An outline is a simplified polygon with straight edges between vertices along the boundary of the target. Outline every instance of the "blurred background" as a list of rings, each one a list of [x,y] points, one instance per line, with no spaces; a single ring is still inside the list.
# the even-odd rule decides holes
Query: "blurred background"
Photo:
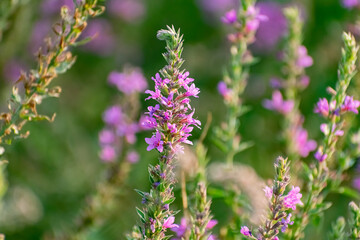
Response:
[[[56,79],[52,85],[60,85],[63,89],[60,99],[47,99],[40,107],[41,111],[49,115],[56,112],[57,116],[53,123],[44,122],[30,123],[25,128],[31,132],[29,138],[19,140],[9,147],[6,157],[9,161],[6,171],[9,185],[0,214],[0,230],[8,240],[40,239],[59,234],[70,229],[88,197],[95,191],[97,185],[104,177],[106,165],[99,157],[98,133],[104,126],[102,115],[105,109],[116,102],[120,94],[118,90],[108,84],[109,72],[122,71],[126,65],[141,68],[151,89],[153,85],[151,77],[166,64],[161,54],[164,50],[164,43],[156,39],[156,31],[169,25],[180,28],[185,40],[183,57],[185,61],[184,67],[190,72],[201,92],[198,99],[193,102],[198,119],[205,123],[208,112],[212,113],[214,126],[219,126],[225,113],[222,99],[216,89],[229,58],[229,44],[226,37],[229,29],[220,22],[222,14],[238,5],[237,0],[107,0],[107,11],[101,17],[90,20],[85,36],[96,36],[94,40],[86,45],[72,50],[77,57],[75,65],[65,74]],[[236,156],[236,162],[253,166],[257,174],[266,180],[273,177],[273,160],[283,153],[284,145],[280,140],[280,115],[262,108],[262,100],[271,97],[270,79],[281,74],[281,64],[278,59],[283,37],[286,31],[286,23],[281,11],[284,6],[297,5],[301,10],[304,20],[304,43],[314,60],[314,65],[307,70],[311,80],[309,86],[301,95],[301,110],[305,117],[304,125],[312,139],[320,140],[322,136],[318,128],[323,119],[313,113],[313,108],[319,97],[326,97],[326,87],[335,85],[341,45],[341,33],[345,30],[351,30],[356,34],[360,33],[355,24],[360,10],[343,4],[338,0],[319,0],[285,1],[260,1],[258,5],[260,12],[268,16],[270,20],[261,24],[256,42],[250,47],[259,61],[252,69],[243,101],[251,108],[241,119],[241,133],[243,141],[251,141],[255,145]],[[43,39],[51,30],[51,26],[59,17],[60,7],[65,4],[71,5],[72,0],[19,0],[20,4],[11,11],[0,45],[1,109],[5,108],[11,87],[19,76],[20,69],[27,70],[35,68],[35,53],[43,43]],[[156,151],[146,152],[146,145],[143,139],[150,136],[149,131],[137,134],[138,139],[135,149],[140,153],[140,161],[133,167],[125,187],[122,200],[113,214],[102,227],[93,229],[85,239],[122,239],[138,219],[135,210],[135,205],[140,205],[141,199],[132,189],[148,190],[148,180],[147,165],[156,161]],[[336,216],[347,214],[347,204],[351,198],[339,195],[329,195],[337,205],[326,212],[326,219],[317,227],[308,227],[309,239],[326,239],[325,233]],[[212,209],[215,219],[225,220],[229,210],[220,198],[214,201]],[[211,162],[222,162],[223,155],[212,143],[209,136],[205,141],[208,147]],[[360,81],[356,76],[350,91],[357,97]],[[352,186],[352,179],[357,174],[355,168],[345,181],[347,185]],[[201,132],[195,129],[192,139],[197,139]],[[142,101],[142,112],[150,103]],[[353,118],[355,131],[360,121]],[[174,208],[182,207],[179,200]],[[214,230],[215,234],[221,226],[217,225]],[[179,186],[175,194],[179,198]],[[141,101],[147,96],[140,94]]]

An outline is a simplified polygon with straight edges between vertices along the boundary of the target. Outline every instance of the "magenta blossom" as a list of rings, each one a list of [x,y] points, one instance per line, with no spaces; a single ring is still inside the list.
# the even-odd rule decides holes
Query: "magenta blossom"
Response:
[[[229,11],[225,13],[225,14],[221,19],[223,23],[231,25],[229,24],[231,24],[235,23],[237,20],[237,13],[235,9],[233,9]]]
[[[323,116],[326,117],[329,115],[329,111],[330,109],[328,101],[326,98],[321,98],[323,99],[320,99],[315,107],[314,112],[317,113],[318,113]]]
[[[317,149],[319,150],[314,154],[314,157],[320,162],[322,162],[327,159],[328,155],[323,153],[321,149]]]
[[[228,89],[226,83],[222,81],[220,82],[219,82],[217,87],[218,91],[223,97],[225,100],[230,99],[231,95],[230,97],[231,93],[231,89]]]
[[[111,72],[108,78],[109,83],[116,86],[118,89],[120,91],[127,95],[132,94],[138,92],[143,92],[147,87],[147,82],[140,69],[139,68],[135,68],[131,70],[126,70],[123,72],[117,72],[115,71]]]
[[[308,134],[306,130],[302,128],[298,128],[295,133],[295,146],[298,153],[303,157],[307,157],[311,151],[313,151],[316,149],[317,145],[316,141],[312,140],[308,140]]]
[[[114,105],[105,110],[105,111],[103,115],[103,119],[106,124],[113,125],[117,125],[122,121],[123,115],[122,110],[120,106]]]
[[[323,124],[320,125],[320,129],[322,133],[323,132],[325,136],[329,135],[330,131],[328,124],[323,123]],[[343,130],[336,130],[336,124],[333,124],[331,129],[331,133],[334,133],[335,136],[343,136],[344,132]]]
[[[186,218],[182,218],[181,221],[181,222],[180,226],[178,226],[170,229],[175,233],[176,233],[177,238],[175,239],[180,239],[185,235],[186,231],[188,228],[186,220]]]
[[[356,113],[354,114],[358,114],[358,109],[360,105],[360,101],[356,100],[353,100],[353,97],[349,96],[346,96],[344,102],[341,107],[341,111],[344,112],[350,111]]]
[[[161,139],[161,134],[157,131],[155,135],[154,135],[150,138],[145,138],[146,143],[150,145],[147,147],[147,151],[149,151],[156,148],[159,152],[162,152],[163,150],[163,146],[164,142]]]
[[[101,145],[105,145],[114,143],[115,141],[115,135],[113,131],[106,129],[102,130],[99,134],[99,142]]]
[[[217,226],[218,221],[214,219],[213,219],[209,221],[206,227],[206,229],[212,229],[216,224]]]
[[[358,177],[354,179],[353,182],[353,187],[359,191],[360,191],[360,177]]]
[[[252,234],[248,227],[246,226],[242,226],[240,232],[242,234],[246,236],[251,236]]]
[[[140,157],[139,158],[139,154],[135,151],[131,151],[127,153],[126,159],[128,162],[133,164],[138,162]]]
[[[117,156],[116,150],[111,146],[107,145],[105,146],[101,149],[100,156],[101,160],[103,160],[105,162],[111,162],[115,161],[115,159]]]
[[[157,127],[157,123],[155,118],[147,116],[143,116],[141,119],[141,123],[140,123],[142,128],[145,129],[153,129]]]
[[[288,227],[288,225],[293,225],[294,223],[294,221],[291,221],[291,217],[292,215],[290,212],[287,217],[288,218],[284,218],[281,220],[281,224],[283,225],[281,229],[282,232],[285,232]]]
[[[262,190],[265,192],[265,197],[270,200],[271,200],[273,192],[272,188],[271,188],[267,186],[264,186],[266,187]]]
[[[290,208],[294,210],[296,210],[296,205],[298,204],[302,206],[303,204],[301,200],[302,195],[300,192],[300,188],[298,187],[292,187],[292,188],[288,194],[289,195],[284,196],[283,203],[286,208]]]
[[[173,228],[180,227],[176,224],[174,224],[175,218],[174,216],[171,216],[169,217],[165,220],[163,224],[163,228],[167,229],[168,228]]]
[[[360,4],[359,0],[342,0],[341,2],[343,7],[346,8],[350,9],[353,8],[354,8],[360,5]]]
[[[306,68],[311,66],[313,65],[313,61],[312,57],[309,56],[307,50],[305,46],[300,46],[298,50],[298,58],[296,63],[298,67]]]
[[[280,91],[277,90],[273,92],[272,96],[272,100],[268,100],[266,99],[263,103],[264,107],[270,110],[274,110],[285,115],[286,114],[292,111],[292,110],[294,106],[294,102],[291,100],[286,100],[284,101]]]

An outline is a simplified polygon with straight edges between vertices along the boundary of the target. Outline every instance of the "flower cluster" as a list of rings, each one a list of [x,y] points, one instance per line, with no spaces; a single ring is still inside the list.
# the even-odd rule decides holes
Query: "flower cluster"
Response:
[[[153,128],[156,130],[154,134],[151,138],[146,138],[145,140],[149,145],[147,150],[157,149],[159,152],[163,152],[164,148],[165,147],[174,153],[179,150],[181,150],[181,146],[178,146],[179,143],[193,144],[187,137],[191,136],[191,131],[193,130],[193,126],[200,127],[200,121],[193,118],[195,110],[192,110],[189,97],[198,97],[199,89],[195,87],[194,79],[188,77],[190,72],[183,73],[178,73],[174,80],[165,75],[163,79],[158,72],[152,80],[155,82],[155,91],[147,90],[146,91],[150,96],[145,100],[154,99],[159,103],[154,106],[148,107],[148,116],[144,122],[144,126],[148,128]]]
[[[307,131],[303,127],[304,118],[299,109],[299,104],[298,91],[306,88],[309,83],[309,78],[305,73],[305,68],[312,66],[314,60],[308,54],[306,47],[301,44],[301,32],[302,22],[300,18],[298,10],[295,8],[288,8],[283,11],[288,21],[289,34],[286,38],[286,44],[282,58],[284,62],[284,69],[283,71],[284,79],[274,78],[271,79],[270,83],[275,90],[273,91],[271,100],[265,99],[262,105],[266,108],[280,113],[284,115],[284,126],[285,124],[284,134],[287,144],[287,154],[294,157],[299,155],[302,157],[307,157],[311,151],[315,150],[317,145],[314,140],[309,140]],[[284,92],[284,97],[280,90]]]
[[[247,226],[242,226],[240,231],[244,236],[249,237],[253,239],[258,239],[262,240],[269,239],[275,240],[279,238],[277,236],[280,228],[282,232],[285,232],[289,225],[293,225],[294,223],[291,219],[292,214],[287,212],[291,210],[296,210],[296,206],[298,205],[302,206],[303,204],[301,200],[302,196],[299,187],[293,187],[286,195],[284,194],[286,187],[289,183],[290,179],[289,172],[289,166],[290,164],[287,159],[279,157],[275,164],[275,170],[277,174],[275,177],[274,184],[272,188],[267,186],[264,188],[265,196],[270,202],[270,216],[265,223],[265,227],[259,227],[257,236],[253,236],[253,234]]]
[[[183,41],[180,31],[176,32],[174,27],[158,31],[157,37],[161,40],[165,40],[167,52],[163,55],[168,64],[155,75],[152,79],[156,85],[154,91],[150,90],[144,91],[150,95],[146,100],[152,99],[157,101],[157,105],[148,107],[147,115],[143,120],[142,126],[149,129],[154,129],[153,136],[144,140],[148,145],[147,150],[156,149],[160,154],[159,161],[156,166],[150,166],[149,170],[151,185],[151,189],[148,193],[137,191],[142,196],[144,205],[142,210],[137,209],[138,215],[140,216],[142,224],[139,228],[143,237],[149,239],[162,239],[166,237],[166,229],[177,227],[174,223],[174,212],[169,208],[169,204],[175,200],[172,190],[175,182],[173,170],[174,165],[173,160],[177,153],[182,152],[182,143],[189,144],[193,143],[187,138],[190,136],[194,126],[200,127],[200,121],[193,118],[195,111],[190,104],[190,97],[197,97],[200,91],[193,82],[195,80],[189,77],[189,73],[179,69],[184,62],[181,57]],[[132,236],[136,235],[133,231]]]
[[[176,237],[172,239],[176,240],[180,240],[186,238],[186,237],[192,229],[193,225],[192,227],[191,221],[190,221],[183,217],[181,220],[181,222],[178,226],[171,229],[176,235]],[[208,231],[212,229],[218,222],[217,220],[211,220],[207,223],[206,228],[207,232]],[[211,234],[208,239],[214,238],[213,237]]]
[[[136,141],[136,136],[135,134],[141,130],[146,130],[143,126],[144,117],[142,117],[138,123],[134,118],[133,113],[135,107],[133,106],[135,101],[128,99],[129,95],[142,92],[147,87],[147,83],[140,69],[136,68],[127,68],[123,73],[115,72],[111,72],[108,77],[109,84],[114,85],[123,93],[127,96],[122,104],[123,105],[114,105],[107,108],[103,114],[103,120],[106,125],[103,130],[99,134],[99,142],[101,147],[100,158],[105,162],[114,162],[119,157],[122,152],[123,145],[133,145]],[[136,163],[139,158],[138,154],[134,151],[128,151],[125,156],[127,161],[131,163]]]

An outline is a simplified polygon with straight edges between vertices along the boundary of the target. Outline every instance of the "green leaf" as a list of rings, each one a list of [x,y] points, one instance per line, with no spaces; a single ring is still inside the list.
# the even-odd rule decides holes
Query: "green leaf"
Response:
[[[336,193],[338,193],[355,199],[360,200],[360,196],[359,192],[351,188],[347,187],[341,187],[337,189],[332,190]]]
[[[145,213],[143,211],[136,207],[137,214],[138,214],[142,222],[145,223],[146,222],[145,217]]]

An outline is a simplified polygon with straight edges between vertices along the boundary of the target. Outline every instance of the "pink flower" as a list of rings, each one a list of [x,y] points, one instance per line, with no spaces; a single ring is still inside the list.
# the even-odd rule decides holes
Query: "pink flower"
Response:
[[[323,162],[325,159],[326,161],[326,159],[328,155],[323,153],[321,149],[317,149],[319,150],[314,154],[314,156],[319,162]]]
[[[350,9],[360,5],[360,4],[359,0],[342,0],[342,5],[345,9],[346,8]]]
[[[118,72],[114,71],[109,74],[108,78],[108,82],[113,85],[115,85],[118,89],[120,91],[127,95],[132,94],[138,92],[143,92],[147,87],[147,82],[140,69],[139,68],[135,68],[130,70],[126,70],[123,72]]]
[[[161,134],[157,131],[155,135],[154,135],[150,138],[145,138],[146,143],[150,144],[149,145],[147,148],[147,151],[151,151],[151,150],[156,148],[159,152],[162,152],[163,150],[163,146],[164,142],[162,141],[161,140]]]
[[[173,228],[180,227],[176,224],[174,224],[175,218],[176,217],[171,216],[165,220],[163,226],[163,228],[167,229],[168,228]]]
[[[265,193],[265,197],[269,199],[269,201],[272,197],[273,192],[272,188],[271,188],[267,186],[266,185],[264,189],[263,189]]]
[[[346,96],[344,102],[341,107],[341,110],[342,112],[351,111],[357,114],[358,114],[358,112],[357,107],[358,109],[360,105],[360,101],[356,100],[353,100],[353,97],[349,96]]]
[[[329,114],[330,107],[329,106],[328,100],[325,98],[323,98],[319,100],[314,110],[315,113],[318,113],[325,117],[327,117]]]
[[[273,92],[272,96],[272,100],[268,100],[266,99],[263,104],[265,108],[269,109],[270,110],[274,110],[285,115],[286,114],[292,111],[292,110],[294,106],[294,102],[290,100],[288,100],[284,101],[280,91],[277,90]]]
[[[115,106],[112,106],[107,109],[106,110],[103,115],[103,119],[105,123],[111,125],[115,125],[120,124],[121,120],[122,122],[123,114],[120,106],[113,105]]]
[[[101,145],[111,144],[114,143],[115,139],[115,135],[113,131],[106,129],[102,130],[99,134],[99,141]]]
[[[237,20],[237,13],[235,9],[233,9],[225,13],[225,17],[224,15],[221,19],[223,23],[231,25],[232,24],[236,22]]]
[[[307,157],[309,154],[309,152],[313,151],[316,149],[317,145],[316,141],[312,140],[308,140],[308,134],[306,130],[302,128],[298,128],[295,133],[295,144],[297,152],[303,157]]]
[[[326,123],[322,124],[321,123],[320,128],[321,132],[323,132],[325,136],[329,135],[330,131],[328,124],[324,124]],[[344,132],[343,130],[336,130],[336,124],[333,124],[332,126],[331,133],[334,133],[335,136],[343,136]]]
[[[142,122],[140,123],[142,128],[145,129],[153,129],[157,127],[157,122],[155,118],[148,116],[143,116],[140,121]]]
[[[302,195],[300,192],[300,188],[298,187],[292,187],[292,188],[288,194],[288,195],[285,196],[283,200],[283,203],[286,208],[290,208],[294,210],[296,210],[296,204],[303,205],[302,201],[300,200],[302,196]]]
[[[206,229],[211,229],[219,222],[217,220],[213,219],[209,221],[206,227]]]
[[[126,158],[128,162],[134,164],[132,163],[137,163],[139,160],[139,155],[138,153],[134,151],[131,151],[127,154]]]
[[[111,146],[107,145],[105,146],[101,149],[100,156],[100,158],[105,162],[113,162],[117,156],[115,149]]]
[[[248,227],[246,226],[242,226],[240,232],[242,234],[246,236],[251,236],[252,234]]]
[[[231,94],[231,90],[227,88],[227,86],[225,82],[221,81],[222,82],[219,82],[217,86],[218,92],[222,95],[224,99],[229,99]]]
[[[358,177],[354,179],[353,182],[353,187],[357,189],[359,192],[360,190],[360,177]]]
[[[306,68],[311,66],[313,65],[313,61],[312,57],[309,56],[307,50],[305,46],[300,46],[298,50],[298,58],[296,63],[298,67]]]

